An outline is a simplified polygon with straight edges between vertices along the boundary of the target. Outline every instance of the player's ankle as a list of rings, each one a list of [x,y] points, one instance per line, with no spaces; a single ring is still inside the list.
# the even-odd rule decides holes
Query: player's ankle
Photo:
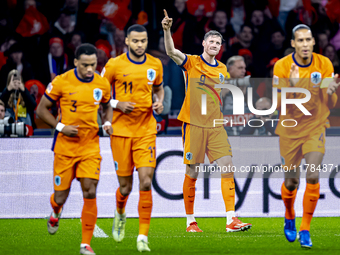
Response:
[[[139,234],[137,238],[137,242],[142,241],[148,242],[148,236]]]

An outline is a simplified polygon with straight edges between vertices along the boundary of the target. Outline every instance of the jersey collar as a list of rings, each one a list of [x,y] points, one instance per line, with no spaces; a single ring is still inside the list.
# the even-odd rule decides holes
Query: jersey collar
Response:
[[[201,59],[209,66],[213,67],[217,67],[218,66],[218,62],[215,58],[216,63],[217,64],[213,65],[207,62],[203,57],[203,55],[200,55]]]
[[[293,60],[297,66],[304,68],[309,67],[311,64],[313,60],[313,53],[312,55],[310,63],[306,65],[301,65],[296,61],[295,56],[295,51],[292,55]]]
[[[126,54],[129,61],[135,64],[140,64],[138,65],[145,63],[147,56],[146,58],[146,54],[143,56],[145,56],[144,60],[140,62],[134,61],[130,58],[129,53],[128,51]]]
[[[77,72],[77,68],[75,68],[74,71],[74,73],[76,77],[80,82],[89,83],[93,81],[94,77],[94,74],[91,78],[91,79],[86,80],[88,79],[83,79],[78,76]]]

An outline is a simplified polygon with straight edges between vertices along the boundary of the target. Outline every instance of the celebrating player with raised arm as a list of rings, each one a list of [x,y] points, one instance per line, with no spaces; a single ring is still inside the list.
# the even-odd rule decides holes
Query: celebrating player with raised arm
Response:
[[[139,234],[137,240],[137,247],[138,251],[150,251],[148,244],[148,234],[150,223],[152,207],[152,202],[151,185],[156,163],[156,121],[153,115],[153,110],[159,115],[163,110],[163,100],[164,96],[163,83],[163,68],[160,60],[153,57],[145,52],[148,44],[148,36],[145,27],[138,25],[131,25],[127,31],[127,36],[125,41],[128,47],[128,52],[108,61],[102,73],[103,76],[107,78],[113,87],[113,100],[111,100],[111,104],[114,109],[112,125],[114,129],[114,133],[111,137],[111,146],[117,175],[120,186],[116,192],[116,206],[113,230],[113,236],[115,241],[120,242],[124,239],[126,218],[125,207],[127,200],[132,188],[134,166],[137,169],[140,183],[139,188],[140,195],[138,208],[139,216]],[[152,94],[155,93],[156,102],[152,103]]]
[[[211,162],[216,161],[218,165],[227,169],[231,169],[232,163],[232,153],[227,134],[223,126],[215,127],[214,120],[223,118],[220,108],[221,101],[220,96],[221,89],[214,88],[215,84],[224,82],[224,79],[227,75],[227,67],[223,64],[214,58],[220,51],[222,40],[222,35],[218,32],[213,30],[206,33],[202,44],[204,49],[203,54],[199,56],[193,55],[187,55],[174,48],[174,45],[170,30],[172,23],[172,19],[168,17],[166,10],[163,11],[165,16],[162,21],[162,25],[164,32],[164,40],[167,55],[174,60],[175,63],[181,67],[185,74],[186,86],[186,94],[182,108],[178,118],[179,120],[183,121],[182,134],[184,149],[184,164],[186,164],[186,172],[183,187],[183,192],[185,208],[187,217],[187,232],[203,232],[197,225],[194,214],[195,184],[199,173],[195,167],[204,162],[205,153]],[[235,189],[234,176],[232,170],[221,174],[221,186],[223,199],[225,204],[227,217],[226,230],[228,232],[242,231],[251,228],[251,224],[241,222],[235,215]],[[207,111],[205,115],[201,115],[201,98],[205,96],[206,98],[206,107]]]
[[[80,254],[95,254],[90,246],[94,228],[96,223],[97,217],[96,190],[99,179],[101,158],[99,144],[97,117],[100,102],[103,106],[104,117],[106,121],[104,125],[104,130],[110,134],[113,132],[111,124],[113,111],[109,103],[111,95],[110,84],[106,79],[95,73],[97,62],[97,50],[92,44],[82,44],[76,50],[74,63],[76,68],[56,77],[48,86],[45,93],[40,102],[37,109],[37,113],[41,119],[56,129],[52,149],[54,153],[54,191],[50,199],[53,210],[51,215],[47,223],[49,233],[54,234],[58,229],[62,208],[68,196],[73,179],[77,178],[80,182],[83,193],[84,202],[81,219],[82,219],[82,238]],[[59,123],[48,110],[52,105],[54,101],[59,101],[61,113]]]
[[[297,107],[291,104],[287,105],[286,115],[280,115],[280,122],[285,119],[294,119],[298,124],[294,127],[286,127],[278,125],[276,132],[280,137],[280,152],[283,167],[291,171],[285,173],[285,179],[281,189],[281,195],[286,208],[284,232],[287,240],[291,242],[295,241],[297,233],[295,225],[295,215],[294,206],[300,174],[299,166],[303,157],[306,161],[306,188],[303,200],[303,215],[299,235],[299,240],[302,247],[311,248],[312,244],[310,237],[310,224],[320,195],[319,174],[318,170],[322,162],[325,151],[325,128],[330,126],[327,119],[330,113],[329,108],[333,108],[337,100],[335,92],[340,83],[336,81],[339,74],[334,75],[334,70],[331,61],[327,58],[319,54],[313,53],[313,47],[315,43],[311,30],[308,26],[301,24],[293,28],[292,35],[291,45],[295,48],[295,52],[277,61],[274,67],[273,86],[278,88],[278,98],[281,97],[281,88],[286,87],[297,87],[309,90],[311,94],[310,100],[302,105],[312,114],[307,116]],[[286,98],[304,98],[306,94],[300,93],[288,93]]]

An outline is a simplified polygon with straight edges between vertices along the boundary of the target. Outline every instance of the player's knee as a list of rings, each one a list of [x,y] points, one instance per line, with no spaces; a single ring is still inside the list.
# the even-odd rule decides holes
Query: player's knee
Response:
[[[140,180],[140,190],[142,191],[146,191],[151,190],[151,185],[152,181],[151,178],[145,178],[142,180]]]
[[[89,189],[87,190],[83,190],[83,197],[87,199],[92,199],[96,198],[96,189]]]
[[[291,191],[295,190],[298,187],[299,183],[299,178],[288,178],[290,179],[286,179],[285,184],[286,188]]]
[[[67,197],[68,196],[62,195],[57,195],[59,196],[54,196],[54,199],[55,203],[59,205],[59,206],[63,206],[61,205],[65,204]]]
[[[120,191],[123,196],[128,196],[130,193],[132,189],[132,184],[127,184],[123,186],[120,186]]]
[[[306,179],[307,183],[312,184],[317,184],[319,182],[319,178],[315,177],[317,178],[309,177],[307,177]]]

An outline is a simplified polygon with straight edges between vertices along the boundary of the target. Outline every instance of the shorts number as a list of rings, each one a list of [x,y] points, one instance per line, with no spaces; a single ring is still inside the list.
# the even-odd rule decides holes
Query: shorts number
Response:
[[[151,158],[155,158],[156,157],[155,148],[156,147],[151,147],[151,146],[147,149],[149,149],[151,154]]]
[[[322,132],[319,138],[319,141],[323,142],[322,143],[323,145],[324,141],[324,134]]]
[[[76,112],[77,106],[76,107],[77,100],[71,100],[71,102],[73,102],[72,106],[74,108],[69,110],[72,112]]]

